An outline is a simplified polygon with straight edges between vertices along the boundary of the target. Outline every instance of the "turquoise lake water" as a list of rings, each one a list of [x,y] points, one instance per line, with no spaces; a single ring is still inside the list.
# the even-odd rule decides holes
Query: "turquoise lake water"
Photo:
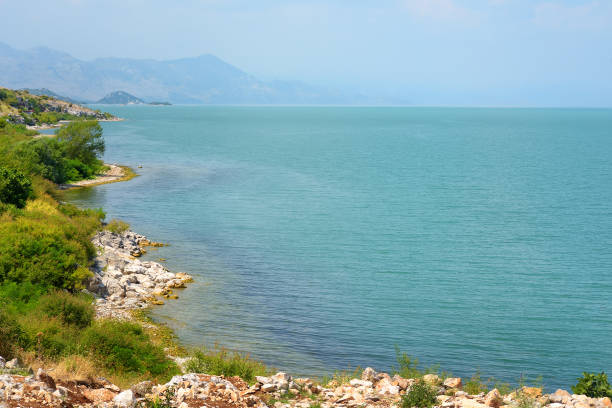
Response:
[[[469,376],[479,369],[483,376],[514,382],[522,375],[542,375],[547,388],[571,386],[583,370],[612,372],[612,110],[419,108],[104,106],[126,121],[103,124],[107,144],[106,161],[133,166],[142,176],[130,181],[69,192],[67,198],[83,206],[104,207],[109,217],[127,220],[137,232],[172,245],[149,253],[149,259],[166,258],[168,269],[191,273],[197,281],[179,293],[180,298],[154,310],[155,318],[170,324],[187,345],[216,344],[248,352],[281,370],[310,375],[361,365],[387,370],[394,364],[394,345],[428,365],[435,363],[457,375]]]

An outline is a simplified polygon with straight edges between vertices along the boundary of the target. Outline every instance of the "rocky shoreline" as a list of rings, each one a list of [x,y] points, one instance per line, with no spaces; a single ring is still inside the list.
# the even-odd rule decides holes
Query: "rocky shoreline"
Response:
[[[405,378],[377,372],[371,368],[366,368],[360,378],[351,379],[342,384],[333,381],[324,386],[309,378],[293,378],[289,375],[281,372],[269,377],[257,377],[254,385],[250,386],[239,377],[226,377],[197,373],[191,373],[175,376],[167,383],[158,385],[145,381],[123,390],[103,378],[93,379],[87,383],[55,380],[50,374],[41,369],[30,375],[0,374],[0,407],[56,407],[104,407],[129,408],[136,407],[193,408],[200,407],[223,408],[330,408],[334,407],[395,408],[402,406],[402,398],[419,384],[426,383],[436,391],[434,407],[441,408],[611,408],[612,404],[608,397],[592,398],[582,395],[576,395],[560,389],[551,394],[543,394],[541,388],[523,387],[503,396],[496,388],[486,393],[471,395],[464,391],[461,378],[448,378],[444,380],[432,374],[419,378]],[[0,369],[7,366],[16,367],[16,361],[6,362],[0,357]]]
[[[163,304],[163,299],[169,299],[178,297],[174,293],[175,289],[184,288],[186,284],[192,281],[192,277],[184,273],[173,273],[159,263],[151,261],[142,261],[138,258],[143,255],[147,246],[160,246],[160,244],[149,241],[146,237],[129,230],[119,233],[103,230],[93,237],[92,242],[98,249],[98,254],[95,259],[92,267],[93,277],[88,281],[87,290],[96,296],[96,315],[100,318],[112,318],[129,319],[129,310],[145,308],[152,304]]]

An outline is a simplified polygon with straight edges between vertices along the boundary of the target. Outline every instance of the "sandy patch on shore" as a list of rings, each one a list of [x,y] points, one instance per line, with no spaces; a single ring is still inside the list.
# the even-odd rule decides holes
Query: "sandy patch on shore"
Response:
[[[104,164],[110,168],[104,173],[99,175],[94,179],[83,180],[75,182],[68,184],[63,184],[58,186],[59,189],[64,190],[72,188],[83,187],[88,186],[92,186],[114,182],[122,181],[126,176],[126,172],[123,167],[111,164]]]

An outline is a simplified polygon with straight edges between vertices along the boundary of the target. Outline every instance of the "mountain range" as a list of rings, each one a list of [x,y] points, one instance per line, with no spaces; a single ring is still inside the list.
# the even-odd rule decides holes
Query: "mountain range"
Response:
[[[120,90],[134,95],[144,100],[160,100],[183,104],[351,104],[368,103],[368,98],[361,95],[349,95],[343,92],[310,85],[297,81],[263,81],[210,54],[190,58],[162,61],[150,59],[102,58],[89,61],[80,60],[66,53],[43,47],[26,50],[18,50],[0,42],[0,86],[11,88],[47,88],[57,93],[76,100],[97,101],[110,93]]]

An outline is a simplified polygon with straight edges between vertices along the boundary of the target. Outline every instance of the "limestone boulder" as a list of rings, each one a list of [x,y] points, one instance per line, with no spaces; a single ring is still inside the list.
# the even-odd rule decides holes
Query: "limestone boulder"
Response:
[[[449,378],[445,379],[443,383],[444,387],[448,388],[449,389],[461,389],[462,387],[462,379],[458,377],[454,377],[456,378]]]
[[[502,404],[503,403],[503,399],[500,392],[495,388],[487,393],[484,400],[484,404],[489,407],[495,408],[499,408]]]

